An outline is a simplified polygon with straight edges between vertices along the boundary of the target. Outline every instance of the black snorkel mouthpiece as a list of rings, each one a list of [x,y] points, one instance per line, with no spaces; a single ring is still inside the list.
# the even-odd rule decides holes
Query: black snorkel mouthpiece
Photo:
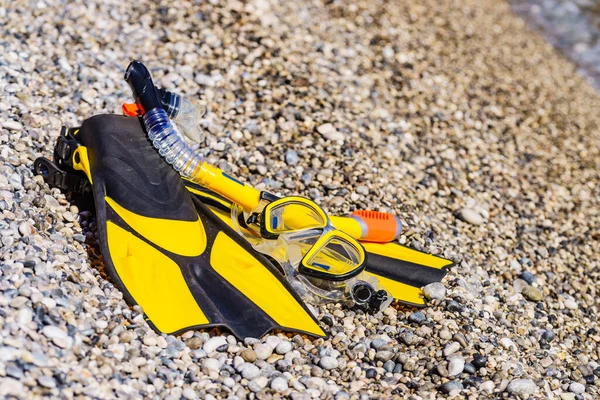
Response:
[[[149,71],[144,64],[134,59],[129,65],[126,70],[124,77],[131,89],[136,102],[139,105],[147,112],[155,108],[162,108],[161,97],[160,90],[154,85]]]

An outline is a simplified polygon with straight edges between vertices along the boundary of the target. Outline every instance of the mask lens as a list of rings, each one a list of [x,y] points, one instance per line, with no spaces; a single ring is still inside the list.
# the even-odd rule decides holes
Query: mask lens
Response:
[[[268,231],[272,233],[279,234],[307,229],[317,229],[325,227],[326,221],[321,212],[309,204],[292,201],[288,201],[265,209],[265,223]]]
[[[344,276],[353,272],[361,267],[362,259],[360,251],[356,246],[341,238],[334,236],[322,246],[316,250],[314,255],[304,262],[308,268],[321,273],[326,273],[333,276]]]

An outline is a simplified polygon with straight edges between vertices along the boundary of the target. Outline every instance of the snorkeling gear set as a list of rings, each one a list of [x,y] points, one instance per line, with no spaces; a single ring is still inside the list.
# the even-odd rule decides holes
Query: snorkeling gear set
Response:
[[[403,225],[394,215],[369,211],[356,212],[350,217],[330,217],[314,201],[298,196],[281,197],[254,189],[211,165],[192,149],[185,140],[200,142],[204,136],[199,124],[203,111],[179,95],[154,86],[149,72],[143,64],[133,60],[124,75],[134,95],[135,103],[123,105],[124,114],[138,116],[99,115],[88,119],[78,128],[63,128],[54,150],[54,161],[39,157],[34,164],[35,171],[51,186],[94,198],[99,242],[107,273],[130,305],[140,305],[152,327],[162,333],[176,334],[191,329],[224,327],[238,337],[260,337],[273,330],[300,332],[316,337],[326,335],[304,302],[315,304],[338,302],[375,312],[385,309],[393,300],[413,306],[424,306],[420,288],[443,278],[452,261],[390,242],[399,236]]]

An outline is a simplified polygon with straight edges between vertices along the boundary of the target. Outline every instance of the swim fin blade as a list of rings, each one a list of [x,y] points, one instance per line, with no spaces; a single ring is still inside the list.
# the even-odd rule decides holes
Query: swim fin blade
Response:
[[[395,300],[403,304],[418,307],[425,307],[425,302],[421,288],[431,283],[439,282],[446,276],[447,270],[455,264],[448,259],[419,251],[396,243],[379,243],[361,242],[367,253],[366,270],[367,274],[375,276]],[[218,214],[223,221],[231,225],[231,202],[218,194],[184,179],[185,187],[197,198],[202,202],[209,205],[212,212]]]
[[[115,115],[99,115],[86,120],[79,129],[64,130],[57,146],[58,154],[67,147],[71,152],[72,169],[84,172],[91,183],[95,205],[99,243],[107,273],[130,305],[141,305],[151,327],[162,333],[177,334],[192,329],[223,327],[239,338],[260,337],[274,330],[299,332],[319,337],[326,336],[317,321],[277,268],[202,203],[194,202],[176,171],[164,161],[148,140],[141,119]]]

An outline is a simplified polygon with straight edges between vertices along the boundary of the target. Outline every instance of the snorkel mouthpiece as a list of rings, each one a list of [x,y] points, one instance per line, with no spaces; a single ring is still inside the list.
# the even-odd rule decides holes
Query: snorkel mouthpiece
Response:
[[[162,108],[161,96],[158,90],[153,83],[150,73],[144,64],[134,59],[128,66],[125,73],[124,78],[129,85],[135,98],[136,103],[141,106],[146,112],[158,107],[158,108]]]

